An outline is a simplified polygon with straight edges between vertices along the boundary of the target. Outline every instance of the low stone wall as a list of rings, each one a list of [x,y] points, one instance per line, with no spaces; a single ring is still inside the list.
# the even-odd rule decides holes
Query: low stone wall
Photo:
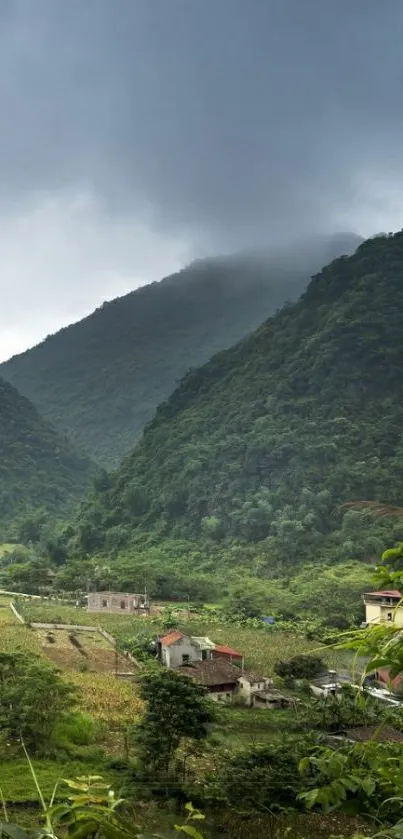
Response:
[[[67,624],[55,623],[33,622],[29,622],[33,629],[57,630],[80,631],[95,633],[93,632],[98,633],[99,631],[98,627],[94,626]]]
[[[10,608],[14,615],[20,623],[24,624],[25,623],[24,619],[17,610],[12,602],[10,602]]]
[[[58,623],[36,622],[30,622],[30,626],[35,630],[41,629],[49,631],[56,630],[66,630],[71,632],[78,631],[88,632],[100,634],[103,637],[116,649],[116,640],[112,635],[102,628],[98,626],[79,625]],[[143,665],[139,662],[128,651],[124,650],[119,652],[139,669],[141,669]],[[27,623],[11,601],[9,606],[20,623],[24,624]],[[133,674],[120,674],[119,672],[118,676],[122,678],[127,678]]]
[[[116,646],[116,640],[112,635],[102,628],[98,626],[97,630],[100,634],[114,646]]]

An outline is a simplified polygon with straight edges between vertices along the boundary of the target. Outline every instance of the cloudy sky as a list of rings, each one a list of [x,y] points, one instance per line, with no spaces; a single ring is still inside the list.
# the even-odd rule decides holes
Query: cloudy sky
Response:
[[[403,228],[403,0],[229,0],[0,0],[0,359],[5,358],[88,312],[101,302],[171,272],[195,256],[280,241],[314,231],[352,230],[364,234]]]

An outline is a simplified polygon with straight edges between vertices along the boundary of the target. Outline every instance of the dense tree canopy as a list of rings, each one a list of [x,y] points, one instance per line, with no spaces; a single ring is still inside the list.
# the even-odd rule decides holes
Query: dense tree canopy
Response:
[[[142,440],[112,478],[84,507],[76,531],[77,546],[89,553],[134,554],[142,533],[154,533],[154,544],[186,538],[203,549],[194,566],[207,568],[206,545],[211,557],[225,554],[232,569],[241,565],[255,576],[263,576],[275,567],[285,569],[319,560],[323,563],[376,562],[382,549],[399,537],[402,523],[372,520],[369,510],[343,510],[340,505],[354,498],[379,499],[394,504],[402,497],[403,343],[401,316],[403,308],[403,234],[380,236],[363,243],[353,256],[337,259],[315,276],[298,303],[287,305],[249,337],[231,349],[217,355],[205,366],[189,373],[147,427]]]
[[[95,469],[87,459],[77,454],[71,447],[38,413],[32,404],[9,384],[0,378],[0,526],[18,518],[26,518],[28,513],[43,507],[55,514],[68,514],[72,509],[73,503],[84,496],[91,483],[91,476],[95,474]],[[28,542],[31,535],[28,531],[25,535]]]
[[[198,261],[179,273],[108,303],[80,322],[49,337],[38,346],[2,365],[0,373],[37,405],[41,413],[83,450],[106,467],[117,466],[119,459],[131,449],[145,424],[153,415],[159,403],[166,399],[189,368],[203,364],[216,352],[230,346],[256,327],[287,299],[294,299],[305,288],[311,274],[329,259],[341,253],[351,252],[359,242],[358,236],[346,235],[326,237],[260,256],[246,255]],[[133,504],[142,509],[141,493],[134,488],[129,492]]]

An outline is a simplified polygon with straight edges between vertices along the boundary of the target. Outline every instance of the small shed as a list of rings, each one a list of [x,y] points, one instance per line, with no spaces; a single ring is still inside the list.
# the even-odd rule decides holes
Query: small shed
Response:
[[[237,691],[239,695],[247,705],[253,705],[253,696],[260,691],[264,691],[272,687],[273,687],[273,680],[253,672],[248,672],[242,671],[239,676],[238,681],[238,687]]]
[[[256,691],[252,696],[252,707],[264,709],[275,709],[288,708],[292,704],[292,700],[284,695],[279,691],[275,689],[268,690]]]

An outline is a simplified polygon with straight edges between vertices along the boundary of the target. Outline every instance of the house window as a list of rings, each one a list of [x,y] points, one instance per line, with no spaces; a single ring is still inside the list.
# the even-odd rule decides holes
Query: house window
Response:
[[[392,612],[388,612],[387,615],[387,619],[388,621],[392,621]]]
[[[126,602],[125,600],[121,600],[120,604],[120,608],[123,609],[127,608],[126,607]]]
[[[229,700],[231,697],[231,693],[227,693],[226,696]]]
[[[207,650],[203,649],[205,650],[202,650],[202,654],[201,657],[203,661],[206,660],[207,660]]]
[[[108,607],[108,603],[107,599],[103,599],[102,602],[102,606],[103,608],[107,608]]]
[[[182,654],[182,663],[185,664],[189,662],[189,655],[187,654]]]

